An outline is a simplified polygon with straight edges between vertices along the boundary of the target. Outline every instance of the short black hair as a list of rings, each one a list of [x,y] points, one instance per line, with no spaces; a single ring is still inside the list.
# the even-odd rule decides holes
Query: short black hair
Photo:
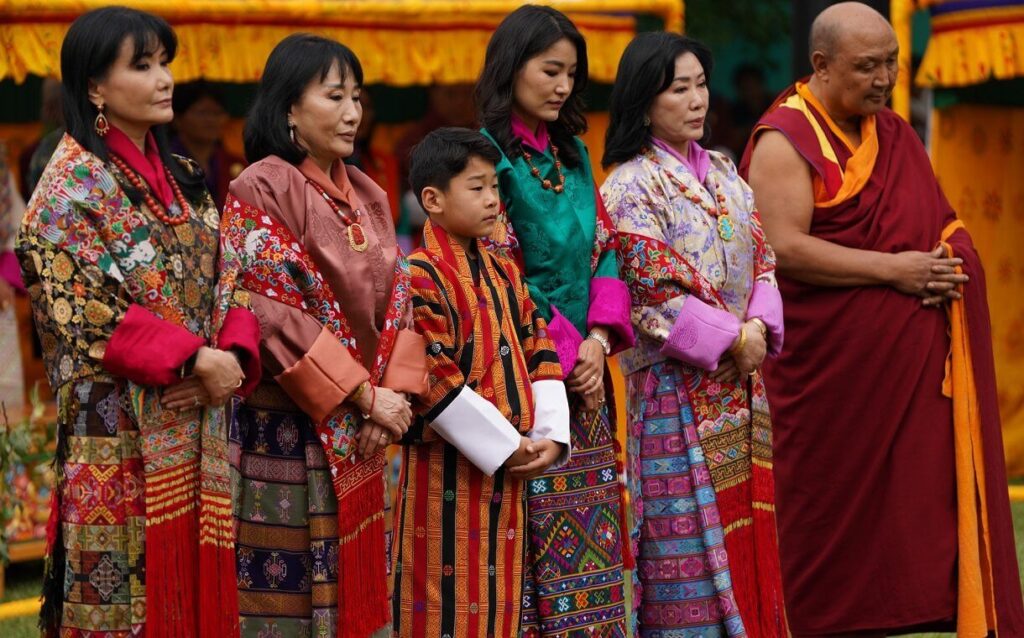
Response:
[[[153,53],[160,44],[164,47],[169,62],[176,58],[177,38],[172,28],[163,18],[146,12],[121,6],[111,6],[90,11],[81,15],[71,24],[61,46],[61,70],[64,99],[63,104],[66,129],[69,135],[90,152],[106,161],[108,157],[106,145],[95,131],[95,120],[99,111],[89,98],[89,82],[104,79],[117,60],[124,42],[131,41],[134,48],[133,62]],[[189,199],[196,201],[206,192],[202,175],[191,173],[170,155],[166,125],[151,127],[162,160]],[[129,197],[137,204],[141,199],[141,194],[128,192]]]
[[[411,150],[409,160],[409,179],[411,187],[422,207],[421,194],[424,188],[433,187],[445,191],[449,188],[451,180],[465,170],[471,158],[478,157],[495,166],[500,161],[501,155],[497,148],[480,132],[460,127],[443,127],[431,132]]]
[[[657,96],[668,88],[674,79],[676,60],[686,53],[693,53],[702,66],[707,84],[711,83],[713,61],[711,51],[699,41],[678,34],[665,32],[646,32],[636,36],[626,48],[621,58],[609,102],[609,119],[602,165],[606,167],[630,160],[650,141],[649,125],[644,124],[647,113]],[[706,123],[704,140],[710,135]]]
[[[243,136],[246,159],[250,164],[272,155],[277,156],[294,165],[301,163],[307,155],[306,151],[291,141],[287,115],[294,104],[298,102],[309,84],[317,77],[322,82],[337,63],[343,82],[349,72],[353,74],[356,85],[361,86],[363,82],[363,70],[357,57],[348,47],[336,41],[306,33],[289,35],[274,47],[266,63],[253,105],[245,124]]]
[[[546,124],[552,143],[558,147],[561,160],[572,169],[585,161],[572,138],[587,131],[582,94],[588,83],[588,59],[585,39],[567,16],[552,7],[527,4],[518,8],[503,19],[491,37],[486,50],[484,66],[474,89],[480,124],[490,133],[507,156],[514,158],[522,154],[521,142],[512,134],[511,121],[516,77],[525,64],[563,39],[567,39],[576,49],[577,63],[573,87],[559,113],[558,120]]]

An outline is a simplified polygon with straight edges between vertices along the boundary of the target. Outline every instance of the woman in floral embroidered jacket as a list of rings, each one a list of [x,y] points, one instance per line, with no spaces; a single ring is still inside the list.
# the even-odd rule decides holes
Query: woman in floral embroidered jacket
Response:
[[[341,161],[352,154],[362,111],[360,103],[362,72],[357,56],[338,42],[299,33],[283,40],[270,54],[245,132],[246,156],[251,163],[230,186],[224,217],[222,266],[246,294],[259,321],[266,379],[240,409],[233,453],[240,476],[236,515],[238,526],[238,580],[243,636],[365,636],[390,630],[384,501],[384,449],[403,435],[412,420],[408,397],[426,391],[426,356],[423,338],[413,331],[408,267],[398,248],[386,194],[360,170]]]
[[[169,154],[163,126],[171,120],[173,82],[167,67],[175,55],[176,37],[164,19],[116,6],[84,14],[71,25],[60,52],[68,129],[32,198],[18,238],[17,250],[58,409],[57,489],[52,507],[42,625],[47,634],[90,637],[234,635],[238,630],[227,442],[228,412],[224,406],[234,392],[245,393],[259,380],[258,327],[253,313],[236,303],[229,287],[219,285],[216,269],[220,217],[195,164]]]
[[[751,191],[728,159],[699,145],[704,136],[712,55],[703,45],[673,33],[640,34],[625,50],[612,95],[604,165],[619,164],[600,189],[619,233],[624,275],[632,296],[632,320],[639,336],[636,347],[619,355],[628,378],[629,466],[637,548],[639,627],[641,637],[671,634],[769,637],[786,635],[775,528],[771,466],[771,423],[759,366],[767,353],[778,354],[783,339],[782,306],[775,280],[774,255],[765,241]]]
[[[571,434],[572,461],[530,482],[528,486],[531,566],[524,609],[524,626],[528,634],[554,635],[586,630],[605,637],[625,635],[621,491],[615,465],[614,430],[605,401],[605,355],[633,343],[628,293],[618,274],[619,268],[612,229],[593,180],[586,148],[576,135],[586,129],[579,95],[587,79],[586,43],[572,22],[557,10],[528,4],[511,13],[499,26],[488,45],[484,67],[476,91],[483,131],[503,154],[497,167],[502,200],[511,229],[506,243],[518,254],[531,296],[547,322],[571,396],[572,419]]]

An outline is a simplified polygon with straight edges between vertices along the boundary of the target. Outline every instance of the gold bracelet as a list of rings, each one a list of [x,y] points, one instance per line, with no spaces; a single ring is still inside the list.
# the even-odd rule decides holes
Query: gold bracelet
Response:
[[[753,323],[760,329],[763,339],[767,339],[768,335],[768,330],[767,326],[763,320],[759,318],[755,317],[749,321]]]
[[[739,339],[737,343],[731,348],[730,347],[729,353],[734,356],[745,347],[747,340],[746,332],[741,324],[740,330]]]
[[[364,381],[349,395],[348,399],[351,403],[355,404],[364,392],[366,388],[368,381]]]

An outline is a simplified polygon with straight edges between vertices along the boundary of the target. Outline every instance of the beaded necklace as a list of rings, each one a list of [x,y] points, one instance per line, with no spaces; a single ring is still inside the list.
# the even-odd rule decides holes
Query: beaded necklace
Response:
[[[540,171],[532,162],[532,155],[523,148],[523,156],[533,176],[541,181],[542,188],[546,190],[552,190],[556,194],[560,194],[564,191],[565,177],[562,169],[562,165],[558,155],[558,149],[554,144],[550,144],[555,166],[559,179],[559,183],[553,185],[551,180],[541,177]]]
[[[722,240],[731,241],[735,235],[735,227],[726,207],[726,197],[722,194],[719,182],[709,175],[714,191],[716,206],[713,207],[706,203],[705,199],[691,189],[681,180],[669,170],[665,169],[664,173],[675,183],[684,196],[693,203],[699,205],[712,217],[717,219],[717,231]],[[665,168],[653,150],[646,148],[642,152],[650,160],[661,168]]]
[[[170,170],[165,165],[164,170],[172,188],[175,199],[180,207],[181,213],[176,216],[170,215],[168,211],[151,193],[138,174],[134,172],[122,158],[112,153],[109,156],[112,162],[136,190],[142,193],[144,202],[149,210],[159,219],[167,225],[176,226],[186,222],[190,216],[189,206]]]
[[[347,238],[352,249],[358,252],[364,252],[367,248],[368,244],[368,240],[360,223],[360,219],[361,215],[358,209],[353,211],[354,215],[354,219],[344,212],[319,184],[311,180],[306,181],[320,194],[330,207],[338,216],[346,226],[347,230]]]

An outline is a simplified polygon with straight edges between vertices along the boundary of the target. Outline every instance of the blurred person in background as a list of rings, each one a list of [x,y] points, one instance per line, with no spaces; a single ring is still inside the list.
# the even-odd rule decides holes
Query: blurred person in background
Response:
[[[173,124],[174,136],[171,141],[172,151],[195,161],[203,170],[206,184],[219,209],[223,207],[230,181],[239,175],[245,166],[244,160],[226,150],[222,142],[225,127],[229,118],[223,95],[216,87],[203,81],[176,85],[173,98],[174,119]]]

